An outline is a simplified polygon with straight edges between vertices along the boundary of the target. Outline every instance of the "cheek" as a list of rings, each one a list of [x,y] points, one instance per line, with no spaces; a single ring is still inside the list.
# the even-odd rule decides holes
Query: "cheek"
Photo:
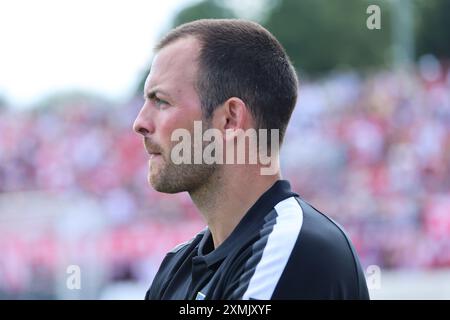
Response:
[[[161,143],[163,143],[165,147],[166,146],[170,144],[171,137],[172,133],[176,126],[176,123],[174,123],[173,119],[169,119],[165,121],[160,123],[160,127]]]
[[[161,146],[167,151],[177,142],[171,142],[171,137],[173,133],[176,129],[181,129],[181,128],[189,130],[191,133],[191,127],[193,127],[193,119],[189,118],[189,115],[184,114],[184,115],[178,112],[166,116],[159,124],[159,128],[160,142]]]
[[[175,112],[167,116],[160,124],[161,133],[163,138],[165,142],[169,142],[170,144],[170,139],[173,132],[177,129],[187,129],[192,135],[194,126],[194,121],[201,121],[201,112],[196,111],[186,108],[182,113],[180,108]]]

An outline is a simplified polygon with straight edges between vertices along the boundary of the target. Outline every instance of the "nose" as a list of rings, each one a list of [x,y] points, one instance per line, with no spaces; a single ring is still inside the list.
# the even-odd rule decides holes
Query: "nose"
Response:
[[[150,111],[151,109],[145,104],[144,104],[134,122],[133,126],[133,130],[137,133],[142,135],[145,137],[149,135],[154,133],[155,129],[153,118]]]

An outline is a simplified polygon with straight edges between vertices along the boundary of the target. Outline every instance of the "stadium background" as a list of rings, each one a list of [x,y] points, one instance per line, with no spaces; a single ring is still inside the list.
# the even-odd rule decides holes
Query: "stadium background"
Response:
[[[244,1],[178,1],[158,32],[162,34],[171,27],[192,19],[210,17],[244,17],[259,21],[275,34],[285,46],[299,73],[300,83],[299,99],[290,124],[282,151],[282,171],[300,195],[345,227],[356,247],[368,277],[371,296],[376,299],[450,299],[450,35],[450,0],[346,1],[278,0]],[[131,83],[138,83],[125,98],[117,99],[71,88],[53,93],[26,105],[9,100],[0,83],[0,299],[117,299],[142,298],[165,252],[205,226],[187,194],[166,195],[155,192],[146,183],[147,160],[139,137],[131,131],[132,124],[142,104],[142,85],[151,59],[150,54]],[[371,3],[381,7],[381,30],[368,30],[366,9]],[[67,288],[67,268],[72,265],[80,266],[82,288],[73,290]],[[152,9],[159,12],[156,1]]]

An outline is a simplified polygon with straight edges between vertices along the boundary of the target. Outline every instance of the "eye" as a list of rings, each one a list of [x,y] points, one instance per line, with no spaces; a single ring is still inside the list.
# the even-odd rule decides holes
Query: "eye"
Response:
[[[157,98],[159,97],[154,97],[154,102],[156,107],[159,108],[164,108],[168,106],[169,106],[169,103],[167,101]]]

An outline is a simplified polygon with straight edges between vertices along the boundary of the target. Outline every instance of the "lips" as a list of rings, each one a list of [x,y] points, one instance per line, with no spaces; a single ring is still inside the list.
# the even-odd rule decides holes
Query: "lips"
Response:
[[[159,153],[150,153],[150,159],[152,159],[156,157],[162,155]]]
[[[161,155],[161,149],[157,147],[157,145],[147,139],[144,139],[144,146],[147,152],[150,156],[152,158],[156,156]]]

